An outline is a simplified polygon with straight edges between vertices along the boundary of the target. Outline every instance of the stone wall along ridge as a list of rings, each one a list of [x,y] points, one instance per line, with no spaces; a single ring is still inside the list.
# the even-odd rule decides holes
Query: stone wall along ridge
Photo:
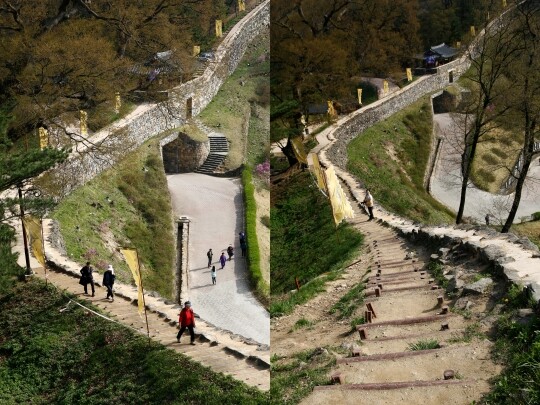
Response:
[[[233,27],[217,49],[215,62],[209,64],[202,75],[168,91],[168,100],[157,104],[145,104],[138,107],[133,113],[121,120],[93,134],[84,145],[77,145],[75,150],[66,162],[47,172],[48,189],[55,189],[55,197],[61,198],[93,178],[104,170],[114,166],[125,154],[139,146],[149,139],[163,132],[183,125],[188,119],[197,115],[208,105],[226,79],[232,74],[240,62],[249,43],[269,26],[270,16],[270,0],[264,0]]]

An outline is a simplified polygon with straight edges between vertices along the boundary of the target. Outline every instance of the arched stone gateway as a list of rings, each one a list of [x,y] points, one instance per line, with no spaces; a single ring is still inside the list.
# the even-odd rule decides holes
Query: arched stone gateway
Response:
[[[210,152],[210,142],[207,140],[202,142],[194,140],[184,133],[180,132],[177,137],[162,146],[162,152],[164,168],[167,174],[192,172],[199,168],[206,160]]]

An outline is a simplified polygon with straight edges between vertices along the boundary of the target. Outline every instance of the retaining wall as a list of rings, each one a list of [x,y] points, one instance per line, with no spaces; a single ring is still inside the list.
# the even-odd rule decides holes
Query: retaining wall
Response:
[[[210,64],[201,76],[172,89],[168,93],[169,100],[160,103],[141,106],[140,111],[130,115],[123,120],[95,133],[90,139],[93,147],[78,145],[67,161],[47,173],[42,180],[49,190],[54,190],[55,197],[60,198],[68,194],[77,187],[84,184],[107,168],[111,167],[127,153],[139,146],[147,140],[167,130],[181,126],[190,118],[199,114],[210,102],[226,79],[233,73],[241,60],[249,43],[269,26],[270,16],[270,0],[265,0],[232,28],[215,52],[215,61]],[[51,136],[56,131],[51,124]]]

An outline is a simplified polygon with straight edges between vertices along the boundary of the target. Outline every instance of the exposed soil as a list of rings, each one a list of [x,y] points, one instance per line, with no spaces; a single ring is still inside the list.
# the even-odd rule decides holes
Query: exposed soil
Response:
[[[493,342],[488,338],[500,306],[494,305],[503,292],[496,280],[483,294],[462,296],[462,289],[457,289],[451,298],[443,289],[431,289],[435,283],[426,269],[431,253],[422,247],[413,245],[397,236],[395,232],[373,221],[369,222],[366,215],[358,212],[354,224],[366,236],[365,245],[355,259],[360,261],[346,269],[340,279],[327,283],[326,291],[295,310],[291,315],[271,319],[271,351],[276,365],[292,364],[294,355],[300,352],[320,348],[337,358],[337,363],[326,377],[329,385],[332,374],[341,373],[341,384],[318,387],[302,402],[308,404],[330,403],[349,404],[418,404],[425,403],[448,404],[469,404],[480,399],[489,389],[488,380],[502,370],[491,358]],[[485,266],[457,249],[444,252],[444,259],[439,259],[448,278],[455,276],[466,285],[488,275],[479,275]],[[367,283],[364,303],[349,317],[342,319],[330,309],[357,283]],[[358,331],[351,327],[351,320],[365,314],[369,302],[377,315],[371,323],[358,326],[367,334],[367,339],[361,339]],[[435,341],[439,348],[413,352],[408,345],[430,340]],[[434,321],[409,324],[398,323],[421,317],[431,317]],[[446,370],[453,370],[456,378],[444,381],[443,375]],[[378,284],[382,284],[381,297],[375,297],[374,288]],[[444,316],[442,306],[450,306],[450,311]],[[375,277],[380,265],[381,272],[378,281]],[[356,350],[360,357],[351,357]],[[448,323],[448,329],[443,329],[443,323]],[[443,303],[437,301],[442,295]]]

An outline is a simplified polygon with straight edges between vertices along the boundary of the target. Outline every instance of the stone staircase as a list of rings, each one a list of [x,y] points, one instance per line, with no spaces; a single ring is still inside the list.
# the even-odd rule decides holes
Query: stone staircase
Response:
[[[426,262],[419,258],[409,256],[403,240],[392,230],[376,222],[355,221],[364,234],[372,254],[371,271],[366,278],[364,318],[372,320],[357,326],[357,343],[349,344],[350,352],[338,359],[329,377],[332,385],[317,386],[303,403],[308,404],[338,403],[343,404],[419,404],[469,404],[479,400],[482,394],[489,391],[489,379],[500,372],[500,367],[494,364],[490,355],[494,343],[486,339],[466,339],[463,334],[476,320],[460,315],[460,311],[450,312],[452,302],[424,269]],[[424,350],[411,350],[410,344],[434,339],[440,347]]]
[[[194,172],[204,174],[210,174],[214,173],[223,162],[226,157],[228,153],[229,148],[227,139],[224,135],[220,133],[213,132],[208,135],[210,146],[210,151],[206,161]]]
[[[196,344],[193,346],[189,344],[189,333],[183,334],[181,343],[177,343],[176,339],[178,314],[181,307],[150,296],[145,297],[150,335],[152,339],[171,349],[184,354],[194,360],[210,368],[214,371],[226,374],[249,385],[265,391],[269,389],[270,381],[268,348],[242,342],[240,338],[217,331],[209,331],[203,321],[198,320],[196,330],[198,329]],[[135,288],[115,282],[115,299],[113,303],[106,300],[106,289],[100,286],[101,276],[94,277],[96,284],[96,292],[95,297],[82,295],[83,289],[78,282],[78,278],[70,271],[53,271],[49,269],[46,276],[42,267],[33,268],[35,276],[46,280],[65,292],[73,294],[99,308],[110,318],[145,335],[147,331],[144,317],[139,316]]]

